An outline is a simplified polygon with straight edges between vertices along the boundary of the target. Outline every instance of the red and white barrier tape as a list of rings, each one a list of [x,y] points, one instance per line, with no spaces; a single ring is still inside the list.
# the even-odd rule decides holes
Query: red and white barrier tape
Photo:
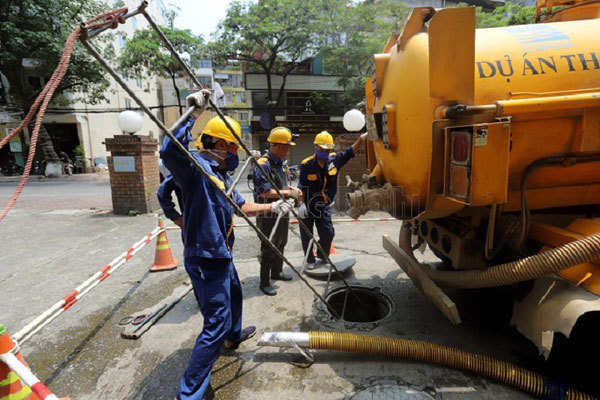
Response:
[[[15,334],[12,338],[22,344],[61,314],[68,309],[92,289],[105,280],[121,266],[130,259],[142,248],[164,230],[157,227],[134,244],[124,252],[107,264],[100,270],[93,275],[36,318]]]
[[[8,353],[0,354],[0,360],[8,366],[8,368],[15,372],[16,374],[24,384],[30,387],[33,392],[41,400],[59,400],[57,396],[52,393],[32,372],[29,368],[22,363],[13,353],[9,352]]]

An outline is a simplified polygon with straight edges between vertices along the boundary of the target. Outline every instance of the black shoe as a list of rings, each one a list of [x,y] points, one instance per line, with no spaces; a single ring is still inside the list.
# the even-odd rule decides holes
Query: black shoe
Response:
[[[290,275],[286,274],[283,272],[282,272],[277,275],[273,276],[271,276],[271,279],[276,280],[286,281],[290,281],[294,278]]]
[[[265,294],[270,296],[274,296],[277,295],[277,291],[275,287],[269,284],[270,285],[265,286],[261,285],[259,287],[261,291]]]

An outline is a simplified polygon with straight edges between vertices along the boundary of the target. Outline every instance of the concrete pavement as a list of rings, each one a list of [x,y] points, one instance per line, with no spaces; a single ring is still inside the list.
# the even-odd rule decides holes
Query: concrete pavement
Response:
[[[458,304],[464,324],[452,326],[416,288],[381,247],[381,234],[398,237],[400,223],[393,221],[336,224],[335,247],[346,255],[356,257],[357,263],[348,279],[353,283],[381,288],[395,303],[394,315],[380,323],[359,327],[329,319],[306,286],[295,277],[292,282],[278,282],[279,294],[274,297],[263,296],[259,289],[258,238],[249,228],[236,228],[235,262],[244,288],[244,324],[258,326],[258,336],[245,343],[235,352],[223,351],[214,368],[209,398],[226,399],[304,398],[309,399],[376,398],[517,399],[530,397],[503,385],[461,372],[419,363],[321,351],[315,354],[315,364],[306,370],[291,365],[298,357],[295,351],[256,347],[260,332],[280,330],[342,330],[432,341],[486,354],[535,368],[541,367],[534,347],[508,326],[505,318],[511,307],[501,291],[451,292],[451,296]],[[32,368],[57,394],[77,399],[172,399],[203,322],[193,295],[188,295],[140,339],[135,341],[121,339],[118,321],[123,317],[157,303],[188,279],[182,264],[175,271],[149,274],[148,267],[154,256],[154,243],[141,251],[118,271],[23,346],[23,353]],[[106,210],[47,211],[18,209],[1,222],[4,242],[0,254],[0,291],[3,295],[0,320],[14,333],[153,228],[157,219],[154,214],[132,217],[116,216]],[[301,264],[302,254],[297,225],[293,226],[286,254],[297,264]],[[169,238],[176,257],[181,258],[182,246],[178,231],[169,231]],[[308,278],[318,291],[323,291],[325,282]],[[83,197],[91,188],[83,185],[79,192]],[[435,260],[431,253],[425,252],[424,259]],[[40,198],[48,188],[38,187]]]

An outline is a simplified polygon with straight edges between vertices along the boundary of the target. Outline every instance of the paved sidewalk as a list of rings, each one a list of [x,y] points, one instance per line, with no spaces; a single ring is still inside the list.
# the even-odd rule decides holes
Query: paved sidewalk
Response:
[[[49,182],[72,181],[109,181],[109,175],[107,171],[102,173],[92,173],[74,174],[70,176],[64,175],[60,177],[48,178],[44,176],[40,175],[30,175],[28,181],[29,182]],[[0,175],[0,183],[10,183],[14,182],[17,183],[21,181],[22,175],[16,175],[8,176]]]

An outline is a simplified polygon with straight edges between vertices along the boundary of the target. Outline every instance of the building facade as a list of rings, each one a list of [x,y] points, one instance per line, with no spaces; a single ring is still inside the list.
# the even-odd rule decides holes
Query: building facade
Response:
[[[294,74],[288,75],[281,99],[275,108],[275,117],[277,125],[281,125],[290,128],[293,134],[297,134],[296,146],[292,147],[289,163],[295,165],[314,152],[313,140],[316,133],[326,130],[335,136],[344,133],[342,122],[344,111],[340,99],[344,89],[338,84],[339,76],[322,75],[323,67],[319,57],[302,64]],[[267,82],[266,75],[262,73],[246,72],[245,77],[245,85],[247,94],[251,102],[251,133],[253,149],[263,152],[268,148],[267,138],[270,129],[268,125],[269,117],[267,110]],[[271,78],[273,88],[279,89],[283,78],[274,74]],[[273,100],[277,99],[279,90],[273,90]]]

